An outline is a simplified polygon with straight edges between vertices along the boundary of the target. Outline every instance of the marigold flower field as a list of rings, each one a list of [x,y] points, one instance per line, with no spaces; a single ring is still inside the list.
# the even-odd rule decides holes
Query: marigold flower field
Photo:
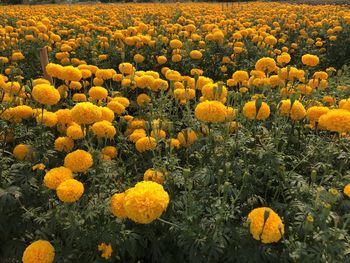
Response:
[[[350,49],[350,7],[345,5],[315,5],[255,2],[222,4],[217,3],[119,4],[0,6],[0,262],[48,263],[55,262],[350,262]]]

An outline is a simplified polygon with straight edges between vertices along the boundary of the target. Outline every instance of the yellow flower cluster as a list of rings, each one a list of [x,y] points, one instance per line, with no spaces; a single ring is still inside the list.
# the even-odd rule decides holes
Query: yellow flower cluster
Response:
[[[54,260],[55,254],[55,250],[51,243],[45,240],[37,240],[29,245],[25,250],[22,257],[22,262],[25,263],[52,263]]]
[[[138,183],[132,188],[129,189],[124,193],[115,194],[111,200],[111,205],[112,211],[114,215],[120,218],[128,218],[138,223],[144,224],[148,224],[160,217],[167,207],[169,202],[169,195],[163,188],[160,184],[150,181],[144,181]]]
[[[257,208],[251,211],[248,216],[248,221],[250,225],[250,231],[254,239],[259,240],[263,243],[269,243],[278,242],[281,238],[284,233],[284,225],[280,217],[270,208],[264,207],[260,207],[262,208]]]

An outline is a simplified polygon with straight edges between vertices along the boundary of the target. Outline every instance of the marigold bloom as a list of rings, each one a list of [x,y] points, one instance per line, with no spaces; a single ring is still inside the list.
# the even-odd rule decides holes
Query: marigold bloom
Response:
[[[143,224],[148,224],[160,217],[167,207],[169,202],[169,196],[167,192],[163,189],[162,185],[154,182],[148,181],[144,181],[136,184],[135,187],[129,189],[125,192],[124,207],[127,217],[135,222]]]
[[[55,140],[54,145],[56,151],[65,152],[70,152],[74,147],[74,142],[72,138],[68,137],[59,137]]]
[[[306,115],[309,120],[313,122],[314,121],[318,122],[320,117],[330,111],[328,107],[318,106],[314,106],[312,107],[311,107],[307,110]]]
[[[102,244],[98,245],[98,250],[102,252],[102,253],[101,257],[107,260],[111,257],[113,251],[111,245],[112,244],[100,243]]]
[[[196,132],[195,132],[192,130],[184,130],[180,132],[179,131],[177,138],[179,141],[181,146],[186,147],[188,147],[192,145],[197,139],[198,138]]]
[[[302,56],[302,62],[303,64],[308,66],[313,67],[319,64],[319,58],[317,56],[309,54],[306,54]]]
[[[14,157],[18,160],[23,160],[28,157],[31,151],[29,146],[25,144],[17,144],[13,150],[13,153]]]
[[[84,185],[80,182],[74,179],[70,179],[63,181],[56,189],[56,191],[58,198],[62,201],[66,203],[71,203],[75,202],[80,199],[84,192]]]
[[[67,154],[64,160],[64,166],[68,168],[73,172],[84,172],[88,170],[93,164],[93,159],[90,153],[80,149],[68,154]]]
[[[224,122],[227,116],[227,111],[225,105],[218,101],[203,101],[205,102],[201,102],[196,106],[195,111],[195,115],[197,119],[204,122],[217,123]]]
[[[137,151],[141,153],[146,151],[153,150],[156,148],[157,144],[156,139],[152,137],[143,137],[139,139],[138,139],[135,144]]]
[[[288,100],[282,100],[280,104],[279,110],[279,114],[282,116],[290,116],[292,120],[298,121],[304,118],[306,114],[306,111],[303,105],[297,100],[295,100],[292,107],[291,108],[291,103],[290,99],[286,99]]]
[[[74,178],[71,170],[65,167],[61,166],[62,167],[57,167],[50,170],[45,174],[44,178],[44,182],[45,186],[51,189],[55,190],[60,184],[66,180]]]
[[[55,250],[51,243],[45,240],[37,240],[29,245],[25,250],[22,257],[22,262],[25,263],[52,263],[54,260],[55,254]]]
[[[143,181],[151,181],[156,182],[160,184],[163,184],[164,182],[164,177],[165,177],[163,173],[159,171],[152,169],[147,169],[144,173]]]
[[[254,239],[259,240],[263,243],[267,244],[268,243],[278,242],[281,238],[284,233],[284,225],[280,217],[270,208],[264,207],[260,207],[262,208],[257,208],[251,211],[248,216],[248,219],[250,223],[250,232],[253,236]]]
[[[344,188],[344,190],[343,191],[346,196],[350,197],[350,184],[347,184]]]
[[[256,70],[264,72],[271,72],[275,70],[276,68],[276,63],[274,59],[273,58],[265,57],[258,60],[255,65]]]
[[[193,59],[198,60],[202,58],[203,54],[198,50],[192,50],[190,53],[190,57]]]
[[[335,109],[328,111],[326,114],[322,115],[319,119],[319,123],[320,127],[324,128],[329,131],[341,133],[345,133],[350,131],[350,112],[346,110],[340,109]]]
[[[95,86],[95,87],[90,88],[88,94],[89,92],[89,96],[94,100],[102,100],[107,98],[108,94],[108,93],[107,89],[104,88],[99,86]]]
[[[119,71],[125,75],[129,75],[133,74],[134,70],[133,65],[129,63],[123,63],[119,64],[119,68],[118,66]]]
[[[251,120],[266,120],[270,115],[270,108],[268,104],[264,102],[262,102],[257,115],[256,110],[256,102],[255,100],[253,101],[246,102],[243,108],[243,115],[247,118]]]
[[[116,134],[116,130],[114,126],[109,122],[104,120],[94,123],[92,126],[92,130],[95,135],[100,138],[107,138],[112,139]]]
[[[35,86],[34,86],[32,90],[32,95],[35,101],[36,101],[42,104],[49,105],[54,105],[58,103],[61,97],[57,89],[56,89],[52,86],[48,84],[39,84]]]
[[[114,216],[119,217],[117,218],[123,219],[127,217],[126,212],[124,208],[124,205],[125,193],[117,193],[113,195],[111,199],[111,210]]]
[[[83,102],[76,104],[71,110],[71,114],[73,121],[77,123],[78,124],[91,124],[100,120],[102,116],[102,112],[100,108],[97,106],[89,102]]]

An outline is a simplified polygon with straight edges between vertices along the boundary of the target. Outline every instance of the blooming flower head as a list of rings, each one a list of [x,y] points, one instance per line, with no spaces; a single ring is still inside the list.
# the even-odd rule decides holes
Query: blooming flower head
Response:
[[[88,170],[93,164],[93,159],[90,153],[80,149],[68,154],[67,154],[64,160],[64,166],[68,168],[73,172],[84,172]]]
[[[37,240],[29,245],[25,250],[22,257],[22,262],[25,263],[52,263],[54,260],[55,254],[55,250],[51,243],[45,240]]]
[[[124,207],[128,218],[138,223],[144,224],[148,224],[160,217],[167,207],[169,202],[169,196],[167,192],[163,189],[162,185],[151,181],[144,181],[136,184],[135,187],[129,189],[125,192]]]
[[[124,208],[124,205],[125,193],[117,193],[113,195],[111,199],[111,208],[113,215],[121,219],[123,219],[127,217],[126,212]]]
[[[290,116],[292,120],[296,121],[300,120],[304,118],[306,114],[306,111],[303,105],[297,100],[296,99],[291,107],[291,102],[288,98],[287,100],[282,100],[280,104],[279,110],[279,114],[282,116]]]
[[[318,106],[313,106],[308,109],[306,113],[307,118],[311,121],[315,121],[318,122],[320,117],[330,111],[328,107]]]
[[[259,240],[263,243],[269,243],[278,242],[281,238],[284,233],[284,225],[280,217],[270,208],[264,207],[260,207],[262,208],[257,208],[251,211],[248,216],[248,220],[250,224],[250,232],[255,240]]]
[[[61,166],[62,167],[57,167],[50,170],[45,174],[44,178],[44,182],[45,186],[51,189],[55,190],[60,184],[66,180],[74,178],[71,170],[65,167]]]
[[[309,54],[306,54],[302,56],[302,63],[307,66],[313,67],[319,64],[319,58],[317,56]]]
[[[263,102],[262,102],[257,115],[256,110],[257,112],[256,105],[256,101],[254,100],[255,101],[250,101],[245,104],[243,108],[243,113],[245,117],[251,120],[266,120],[270,115],[270,108],[267,103]]]
[[[320,127],[333,132],[344,133],[349,132],[350,130],[350,112],[346,110],[340,109],[335,109],[328,111],[326,114],[322,115],[319,119],[319,123]]]
[[[80,198],[84,192],[84,185],[80,182],[74,179],[68,179],[59,184],[57,188],[56,187],[56,192],[59,199],[63,202],[67,203],[71,203],[75,202],[80,199]]]
[[[161,172],[153,169],[147,169],[144,174],[143,180],[146,181],[151,181],[156,182],[160,184],[163,184],[164,180],[164,173]]]
[[[25,144],[17,144],[13,150],[13,153],[14,157],[18,160],[23,160],[29,157],[31,150],[29,146]]]
[[[60,98],[60,94],[57,89],[56,89],[52,86],[49,84],[44,84],[46,83],[42,84],[39,84],[33,87],[32,91],[32,95],[35,101],[36,101],[42,104],[49,105],[54,105],[58,103],[61,97]]]
[[[101,257],[107,260],[111,257],[113,251],[112,248],[111,244],[101,243],[102,244],[98,245],[98,250],[102,252]]]
[[[143,137],[139,139],[138,139],[135,144],[137,151],[141,153],[146,151],[153,150],[156,148],[157,144],[156,139],[152,137]]]
[[[97,106],[89,102],[82,102],[77,104],[72,108],[71,112],[72,120],[78,124],[91,124],[100,120],[102,116],[102,112],[100,108]]]
[[[347,184],[344,188],[344,190],[343,191],[346,196],[350,197],[350,184]]]
[[[201,102],[196,106],[195,110],[195,114],[196,118],[203,122],[216,123],[224,122],[227,116],[227,111],[225,105],[218,101],[203,101],[205,102]]]

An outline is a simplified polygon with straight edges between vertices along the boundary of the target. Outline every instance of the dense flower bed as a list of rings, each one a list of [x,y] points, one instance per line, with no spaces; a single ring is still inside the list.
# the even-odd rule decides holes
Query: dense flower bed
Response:
[[[350,58],[350,9],[346,6],[316,6],[267,3],[213,4],[176,4],[57,5],[0,7],[0,226],[0,261],[11,262],[134,262],[341,262],[349,255],[350,185],[349,161],[350,141],[350,76],[347,64]],[[42,66],[38,55],[47,47],[49,63]]]

